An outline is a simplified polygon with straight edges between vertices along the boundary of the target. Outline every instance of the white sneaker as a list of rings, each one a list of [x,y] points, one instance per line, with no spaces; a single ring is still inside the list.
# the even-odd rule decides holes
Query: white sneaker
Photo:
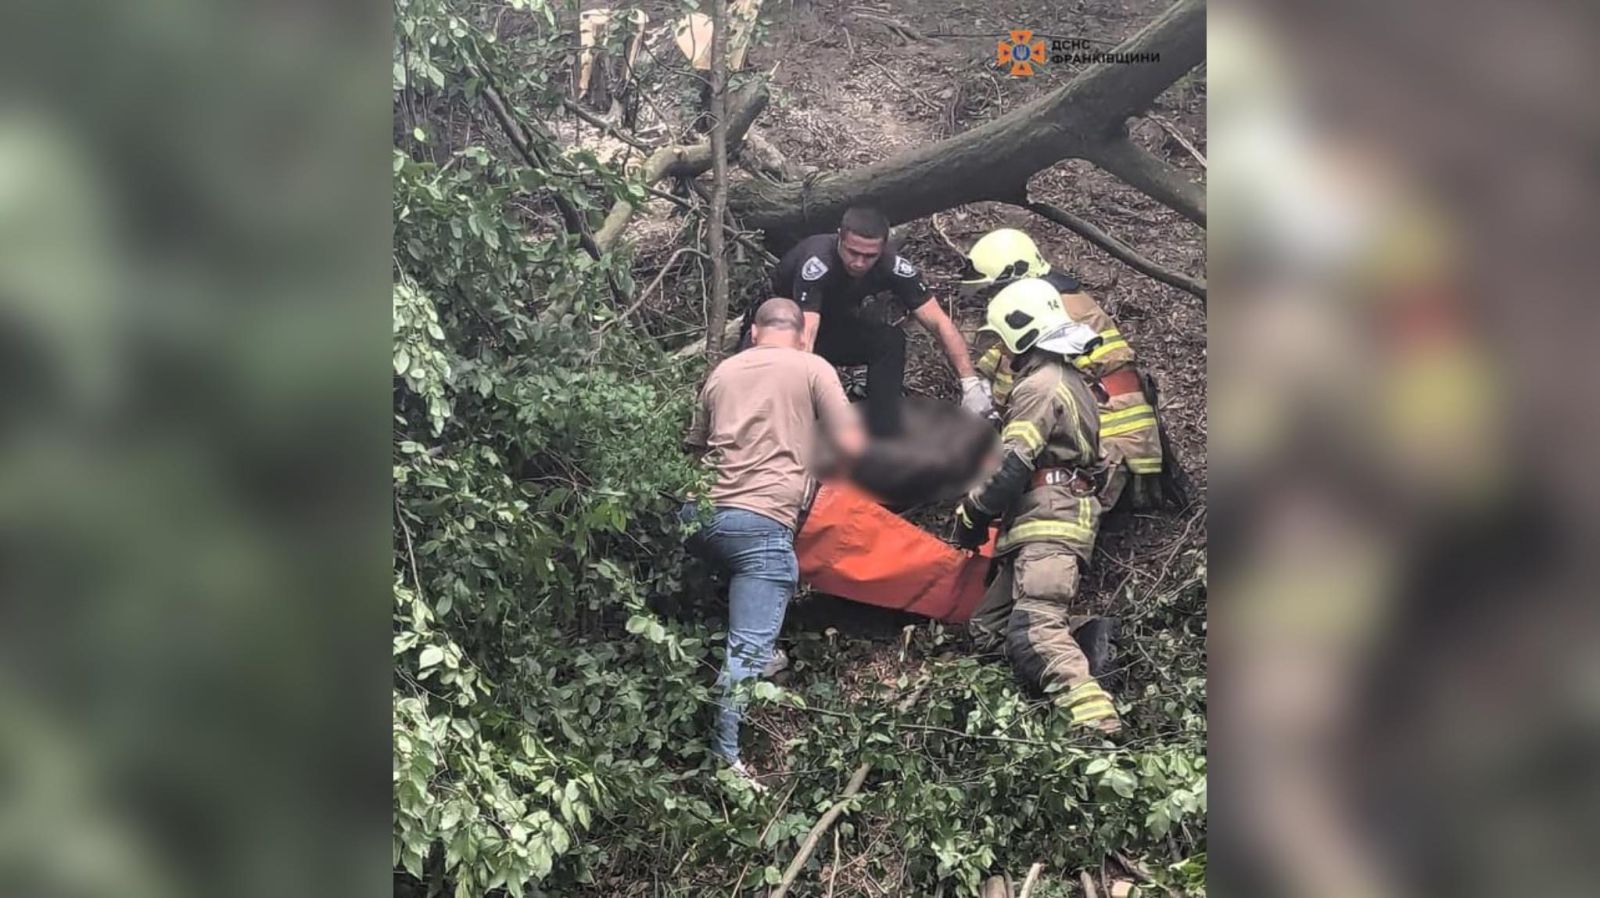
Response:
[[[761,677],[769,679],[788,668],[790,662],[786,652],[780,648],[776,648],[769,661],[762,670]]]
[[[751,770],[746,766],[742,760],[728,762],[728,768],[734,775],[747,783],[755,793],[767,793],[767,787],[762,784]]]

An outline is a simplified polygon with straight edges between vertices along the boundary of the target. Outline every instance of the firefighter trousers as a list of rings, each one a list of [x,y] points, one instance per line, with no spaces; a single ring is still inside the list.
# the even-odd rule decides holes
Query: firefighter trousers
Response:
[[[969,625],[982,646],[1001,649],[1021,680],[1053,695],[1054,700],[1070,714],[1074,723],[1103,729],[1117,725],[1118,719],[1111,698],[1090,674],[1087,658],[1070,631],[1088,618],[1072,616],[1079,580],[1079,559],[1068,547],[1035,541],[996,560],[994,577]]]

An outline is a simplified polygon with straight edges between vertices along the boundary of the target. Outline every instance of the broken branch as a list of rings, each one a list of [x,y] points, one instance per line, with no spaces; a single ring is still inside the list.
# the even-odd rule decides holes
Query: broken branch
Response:
[[[669,177],[693,178],[712,168],[712,149],[708,140],[690,145],[675,145],[657,149],[644,163],[640,177],[647,186]],[[729,105],[726,139],[726,146],[730,152],[738,146],[747,130],[769,100],[764,82],[754,81],[740,92]],[[607,250],[613,246],[637,210],[634,204],[624,199],[615,203],[595,237],[595,243]]]
[[[632,304],[615,318],[602,324],[597,333],[603,333],[612,326],[619,324],[639,309],[660,285],[682,255],[686,253],[692,253],[704,257],[703,253],[691,246],[684,246],[673,252],[657,274]]]
[[[1205,282],[1161,266],[1141,255],[1131,247],[1087,221],[1067,211],[1046,203],[1029,200],[1019,205],[1078,234],[1119,260],[1145,275],[1196,296],[1204,302],[1207,298]]]
[[[1197,149],[1195,145],[1182,135],[1173,124],[1161,116],[1152,115],[1148,117],[1159,126],[1193,157],[1202,168],[1208,170],[1207,158]]]
[[[784,898],[800,871],[815,849],[822,836],[842,813],[849,802],[860,790],[871,768],[870,762],[863,762],[855,770],[840,795],[811,829],[785,871],[780,882],[768,898]]]
[[[613,123],[597,115],[588,109],[568,98],[562,98],[561,102],[565,109],[609,135],[642,151],[652,151],[654,147],[621,130]]]
[[[1119,864],[1136,878],[1147,884],[1154,885],[1170,896],[1177,898],[1177,894],[1171,887],[1159,882],[1144,865],[1117,851],[1112,851],[1111,855]]]
[[[1044,866],[1042,862],[1035,862],[1030,868],[1021,887],[1018,898],[1030,898],[1033,889],[1039,878]]]
[[[516,119],[487,72],[480,69],[473,72],[483,82],[483,91],[492,113],[506,136],[526,164],[531,168],[540,169],[547,168],[548,164],[541,154],[532,144],[522,126]],[[601,251],[580,212],[556,189],[549,192],[564,221],[566,229],[577,236],[582,247],[593,259],[599,260]]]
[[[871,762],[863,762],[855,770],[840,795],[811,829],[785,871],[777,887],[767,898],[784,898],[800,871],[815,849],[821,838],[843,812],[850,799],[859,792],[871,768]],[[903,714],[919,700],[926,688],[926,682],[915,689],[897,705],[897,712]]]

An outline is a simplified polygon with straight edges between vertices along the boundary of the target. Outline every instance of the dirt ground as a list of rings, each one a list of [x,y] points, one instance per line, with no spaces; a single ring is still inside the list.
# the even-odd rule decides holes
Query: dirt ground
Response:
[[[1167,7],[1163,0],[1057,0],[1045,3],[884,0],[864,4],[835,0],[768,0],[762,13],[769,23],[766,38],[750,55],[750,69],[773,73],[770,103],[753,128],[797,166],[826,173],[879,161],[905,150],[977,126],[1066,83],[1081,66],[1048,64],[1030,78],[1015,78],[994,66],[996,39],[1013,28],[1029,28],[1041,36],[1085,38],[1105,50],[1131,35]],[[1120,513],[1108,519],[1084,586],[1085,601],[1109,613],[1126,614],[1193,567],[1175,559],[1203,552],[1205,533],[1206,433],[1206,318],[1202,300],[1138,273],[1071,232],[1021,209],[991,202],[964,206],[897,227],[903,252],[920,266],[937,296],[968,335],[976,332],[983,305],[954,295],[962,250],[990,229],[1007,225],[1029,231],[1055,267],[1071,270],[1120,325],[1147,371],[1161,384],[1160,413],[1191,487],[1188,508],[1156,513]],[[1080,215],[1165,267],[1198,277],[1205,276],[1205,230],[1086,162],[1067,161],[1032,177],[1029,195]],[[1204,72],[1183,78],[1159,98],[1149,115],[1129,121],[1133,140],[1173,166],[1203,181],[1203,165],[1166,130],[1174,130],[1204,154],[1206,149]],[[644,313],[662,337],[697,333],[703,319],[705,272],[694,262],[665,280],[662,303]],[[954,376],[930,334],[908,325],[911,350],[906,390],[953,400],[958,394]],[[641,262],[635,276],[645,281],[684,239],[676,218],[659,209],[631,228]],[[734,286],[735,311],[765,289],[761,280]],[[653,22],[666,22],[678,12],[666,5],[651,12]],[[859,378],[846,376],[847,388],[860,389]]]

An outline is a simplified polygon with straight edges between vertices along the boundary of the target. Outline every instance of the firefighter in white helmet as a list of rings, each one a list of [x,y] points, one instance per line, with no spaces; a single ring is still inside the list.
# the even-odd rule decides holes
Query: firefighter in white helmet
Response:
[[[1071,629],[1081,570],[1090,560],[1102,508],[1098,498],[1099,420],[1092,388],[1076,360],[1093,354],[1105,341],[1093,328],[1071,319],[1056,287],[1041,278],[1025,278],[1005,286],[990,302],[982,333],[992,335],[1006,351],[1001,366],[1013,382],[1002,410],[1001,459],[957,507],[953,542],[970,549],[985,543],[991,521],[1000,519],[995,575],[971,623],[981,642],[1000,643],[1019,678],[1050,693],[1075,723],[1107,734],[1119,731],[1120,721],[1111,698],[1091,673],[1089,660]]]
[[[1032,239],[1023,231],[1004,227],[984,235],[970,249],[961,283],[969,290],[985,296],[1021,278],[1037,278],[1056,288],[1067,315],[1095,330],[1102,339],[1098,347],[1072,362],[1092,380],[1099,417],[1100,448],[1107,473],[1101,497],[1106,509],[1114,507],[1131,482],[1136,504],[1144,507],[1161,503],[1164,448],[1154,403],[1154,385],[1137,370],[1133,350],[1115,322],[1069,273],[1053,271]],[[1002,408],[1013,388],[1013,378],[1002,362],[1009,351],[1001,341],[992,341],[990,346],[979,345],[978,371],[993,379],[992,395],[995,408]]]

